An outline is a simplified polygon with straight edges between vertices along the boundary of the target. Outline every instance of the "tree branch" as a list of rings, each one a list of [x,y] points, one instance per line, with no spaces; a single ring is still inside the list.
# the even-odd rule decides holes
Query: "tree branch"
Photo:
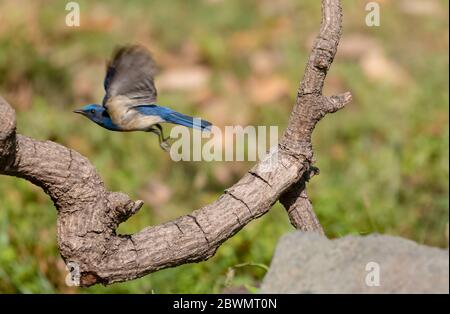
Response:
[[[294,154],[304,156],[304,169],[311,169],[314,161],[311,140],[311,136],[317,122],[321,120],[327,113],[332,113],[342,108],[352,100],[349,92],[339,95],[328,97],[322,95],[325,77],[333,61],[341,35],[342,23],[342,13],[340,1],[330,0],[322,0],[322,20],[320,32],[315,40],[306,66],[305,73],[299,88],[296,104],[290,117],[287,129],[280,144],[294,150]],[[313,210],[312,205],[306,193],[306,184],[314,171],[306,171],[299,182],[290,188],[280,199],[287,211],[292,225],[296,228],[305,231],[315,231],[324,233],[322,228]]]
[[[14,110],[0,96],[0,174],[21,177],[42,188],[51,198],[58,212],[57,219],[58,243],[61,255],[66,264],[77,265],[79,269],[79,285],[88,286],[99,283],[106,284],[134,279],[158,270],[187,263],[206,260],[212,256],[220,245],[251,221],[265,214],[279,198],[298,225],[319,226],[317,219],[296,219],[306,199],[303,182],[310,177],[312,158],[311,135],[315,125],[325,114],[340,109],[348,100],[348,96],[326,98],[320,95],[326,72],[333,58],[339,38],[341,14],[338,0],[323,0],[324,16],[320,35],[312,52],[287,129],[278,147],[277,161],[273,162],[269,156],[256,165],[214,202],[189,214],[163,224],[146,228],[135,234],[129,235],[116,235],[116,227],[139,210],[144,202],[131,200],[125,193],[107,191],[103,182],[93,166],[87,159],[75,151],[53,142],[36,140],[16,133]],[[314,215],[310,205],[308,212]]]

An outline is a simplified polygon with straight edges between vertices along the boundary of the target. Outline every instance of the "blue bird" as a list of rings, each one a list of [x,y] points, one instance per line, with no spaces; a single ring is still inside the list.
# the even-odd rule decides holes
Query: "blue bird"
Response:
[[[160,123],[172,123],[209,132],[212,124],[205,120],[198,119],[198,123],[194,118],[165,107],[160,106],[156,104],[157,96],[157,91],[154,84],[154,77],[156,73],[156,65],[150,53],[142,46],[135,45],[123,47],[117,50],[112,59],[108,64],[104,84],[105,94],[102,104],[90,104],[73,112],[81,114],[97,124],[109,130],[122,132],[133,131],[144,131],[154,133],[158,135],[160,145],[163,149],[168,150],[167,138],[164,138],[163,131]]]

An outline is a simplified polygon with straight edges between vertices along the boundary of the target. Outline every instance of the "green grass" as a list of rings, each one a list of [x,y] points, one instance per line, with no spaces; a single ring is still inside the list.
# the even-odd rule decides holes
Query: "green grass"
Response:
[[[43,140],[49,139],[70,147],[88,157],[98,170],[109,189],[123,191],[135,199],[150,197],[159,191],[148,189],[149,180],[169,187],[172,196],[161,204],[147,202],[140,212],[120,227],[119,232],[128,233],[175,218],[213,201],[250,167],[251,163],[172,162],[159,148],[155,137],[148,134],[133,133],[123,134],[108,132],[70,112],[74,108],[101,99],[105,60],[117,44],[139,42],[147,45],[161,62],[161,70],[200,65],[210,70],[210,81],[198,90],[161,90],[159,102],[185,112],[203,116],[214,123],[270,125],[285,127],[308,54],[308,41],[317,32],[320,20],[319,1],[160,1],[148,2],[135,0],[126,7],[119,1],[101,2],[81,1],[81,28],[69,28],[64,25],[65,1],[36,1],[20,8],[13,0],[0,3],[0,93],[16,108],[18,132]],[[449,207],[448,55],[448,2],[438,0],[442,13],[431,16],[409,16],[394,3],[382,2],[382,27],[370,29],[364,25],[365,7],[344,3],[344,38],[356,33],[374,39],[384,56],[406,73],[407,80],[397,84],[386,78],[372,79],[363,68],[360,58],[337,56],[328,77],[324,93],[351,91],[354,99],[346,109],[325,118],[316,128],[313,139],[317,164],[322,173],[309,183],[309,193],[316,211],[329,238],[377,232],[406,237],[425,244],[445,247]],[[251,223],[222,245],[210,261],[163,270],[131,282],[81,289],[64,286],[66,271],[57,249],[55,225],[56,212],[50,200],[40,189],[21,179],[0,176],[0,293],[116,293],[215,293],[244,286],[253,293],[265,274],[264,266],[269,265],[278,237],[293,230],[281,205],[276,204],[268,214]],[[257,103],[248,84],[249,79],[265,79],[270,83],[278,77],[285,79],[289,93]],[[255,69],[254,62],[258,53],[271,55],[274,66],[262,74]]]

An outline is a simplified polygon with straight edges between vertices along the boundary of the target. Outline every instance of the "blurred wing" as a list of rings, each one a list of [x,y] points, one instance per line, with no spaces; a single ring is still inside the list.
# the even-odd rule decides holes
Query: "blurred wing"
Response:
[[[126,46],[118,49],[115,53],[112,60],[108,63],[107,68],[106,75],[104,80],[105,96],[103,100],[103,107],[110,98],[120,95],[125,96],[131,100],[128,105],[133,105],[146,103],[147,104],[155,103],[157,98],[157,92],[154,83],[154,77],[157,71],[155,62],[146,48],[137,45],[133,46]]]

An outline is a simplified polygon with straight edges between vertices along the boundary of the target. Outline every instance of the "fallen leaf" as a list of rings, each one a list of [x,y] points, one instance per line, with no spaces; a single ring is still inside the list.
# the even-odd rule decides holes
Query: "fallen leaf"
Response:
[[[139,190],[139,196],[144,202],[149,204],[153,207],[158,208],[162,206],[167,203],[170,199],[172,195],[172,191],[170,187],[160,181],[156,180],[150,180]]]
[[[247,80],[246,85],[246,89],[249,96],[251,100],[254,104],[261,105],[267,103],[273,102],[278,100],[289,95],[290,90],[288,81],[283,77],[272,75],[274,76],[265,77],[253,76]]]
[[[334,95],[339,94],[345,91],[346,87],[342,78],[342,77],[335,74],[328,74],[326,82],[324,88],[324,94],[329,95]]]
[[[409,15],[418,16],[440,16],[444,12],[438,1],[433,0],[429,0],[425,1],[421,0],[404,0],[399,2],[399,7],[402,12]]]
[[[230,124],[231,120],[230,112],[229,111],[229,107],[223,98],[218,98],[211,101],[208,105],[203,112],[205,117],[208,117],[209,121],[218,127],[223,127]]]
[[[157,85],[160,90],[179,91],[192,91],[204,88],[209,84],[211,74],[209,68],[202,66],[190,66],[192,67],[178,68],[168,69],[162,72],[159,76]]]
[[[112,31],[113,27],[120,23],[120,19],[115,17],[107,6],[103,4],[95,4],[83,15],[81,17],[79,29],[87,31],[108,32]],[[65,31],[70,31],[70,28],[66,28]]]
[[[6,97],[14,107],[17,111],[24,111],[29,110],[32,104],[33,94],[33,90],[31,84],[25,80],[23,80],[16,85],[10,89],[10,91],[6,93]]]
[[[407,74],[404,69],[399,66],[395,61],[388,59],[384,53],[380,50],[376,49],[364,55],[360,62],[360,65],[365,75],[371,80],[381,82],[385,82],[397,86],[404,86],[409,82],[409,78]]]
[[[233,178],[232,174],[226,164],[217,164],[217,165],[213,167],[213,175],[217,182],[224,186],[230,184]]]
[[[81,103],[90,102],[94,100],[98,97],[103,94],[103,89],[101,80],[101,76],[105,70],[105,66],[104,62],[100,62],[92,63],[87,64],[81,64],[73,68],[77,70],[73,74],[73,93],[77,100],[77,103]]]
[[[369,36],[362,34],[354,33],[343,37],[339,45],[337,53],[337,59],[341,59],[358,60],[366,55],[372,51],[376,50],[381,49],[380,44],[373,38]]]
[[[253,51],[263,42],[264,35],[263,37],[258,31],[252,30],[246,31],[240,31],[233,34],[229,37],[228,42],[228,46],[230,47],[232,55],[244,55]]]
[[[273,52],[265,51],[259,51],[251,55],[250,61],[250,65],[254,73],[262,75],[267,75],[273,73],[275,68],[277,68],[280,64],[282,59],[279,55]]]

